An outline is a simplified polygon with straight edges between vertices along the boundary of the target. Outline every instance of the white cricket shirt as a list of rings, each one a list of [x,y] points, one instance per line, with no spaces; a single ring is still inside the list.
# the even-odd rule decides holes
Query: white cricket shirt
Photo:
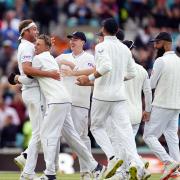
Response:
[[[124,81],[125,76],[132,77],[136,76],[135,75],[135,67],[134,65],[135,63],[132,57],[131,51],[127,48],[127,46],[122,43],[114,36],[105,36],[103,42],[96,45],[95,50],[95,58],[96,70],[102,75],[101,77],[96,79],[94,83],[94,87],[93,98],[100,100],[107,101],[117,101],[126,100],[125,88]]]
[[[165,52],[163,56],[156,59],[156,60],[153,67],[152,73],[150,78],[151,82],[151,88],[156,90],[155,91],[154,98],[152,105],[155,106],[163,108],[172,109],[180,109],[180,58],[176,55],[174,51],[167,51],[169,52]]]
[[[90,108],[90,101],[91,87],[89,86],[79,86],[75,84],[76,80],[76,77],[72,76],[70,77],[64,77],[63,80],[66,87],[72,98],[72,105],[85,108]],[[64,60],[69,61],[75,64],[75,70],[81,70],[91,68],[93,68],[95,63],[94,62],[94,56],[84,51],[82,53],[76,56],[75,56],[71,53],[66,54],[62,54],[57,57],[56,56],[56,60],[59,64],[59,61]],[[62,64],[61,68],[63,69],[70,68]]]
[[[71,102],[71,99],[68,92],[65,87],[62,81],[44,77],[36,77],[39,83],[40,87],[41,90],[45,97],[47,104],[63,103],[67,103]],[[39,69],[46,71],[59,70],[59,67],[56,61],[49,51],[47,51],[35,56],[32,63],[32,66]]]
[[[136,75],[135,78],[131,79],[132,80],[125,81],[125,86],[128,102],[128,110],[130,117],[131,123],[134,124],[138,124],[141,122],[142,116],[142,91],[143,91],[145,98],[145,109],[148,113],[149,112],[151,111],[152,95],[149,77],[147,72],[141,65],[135,64],[136,71]]]
[[[18,47],[17,60],[18,58],[18,67],[21,75],[25,75],[22,68],[22,63],[26,62],[30,62],[32,63],[34,55],[35,55],[35,51],[34,44],[29,41],[25,40],[26,39],[21,39],[21,42]],[[37,87],[39,86],[38,81],[34,78],[32,81],[32,83],[28,85],[24,85],[22,86],[22,90],[25,89],[33,87]]]

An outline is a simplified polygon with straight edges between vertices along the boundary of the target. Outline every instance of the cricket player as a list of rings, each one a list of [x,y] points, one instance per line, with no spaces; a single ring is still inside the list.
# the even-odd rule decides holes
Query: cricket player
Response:
[[[108,166],[111,166],[112,161],[117,157],[114,156],[119,156],[124,159],[127,156],[130,163],[130,178],[136,179],[139,172],[137,172],[137,165],[142,172],[143,167],[143,163],[139,157],[137,153],[136,147],[131,124],[129,118],[127,110],[127,104],[125,94],[124,80],[133,78],[135,75],[135,71],[134,62],[131,53],[128,48],[124,45],[117,39],[115,35],[118,29],[118,26],[114,19],[108,19],[104,21],[103,29],[104,41],[96,45],[95,52],[95,59],[96,67],[95,72],[87,76],[80,76],[77,80],[79,85],[86,85],[91,84],[91,81],[94,81],[94,89],[92,102],[91,117],[91,131],[96,141],[101,147],[105,153],[108,158]],[[106,131],[107,127],[106,126],[106,122],[109,116],[111,116],[111,123],[113,124],[115,135],[114,140],[119,148],[120,154],[116,154],[112,145],[109,137]]]
[[[90,107],[90,105],[91,87],[87,86],[79,86],[75,84],[76,80],[75,76],[68,76],[64,77],[63,76],[63,81],[68,91],[71,96],[72,100],[71,114],[72,118],[75,128],[77,131],[82,140],[85,144],[90,152],[91,152],[91,144],[90,139],[88,135],[88,115]],[[71,63],[71,69],[73,70],[92,69],[94,66],[94,56],[88,53],[83,50],[84,45],[86,42],[86,37],[84,33],[82,32],[75,32],[71,35],[66,36],[70,39],[70,47],[72,51],[72,53],[64,54],[59,55],[56,59],[56,60],[60,66],[60,68],[63,72],[63,70],[67,72],[69,68],[69,64],[66,63]],[[80,158],[80,174],[82,179],[85,178],[90,175],[85,167],[85,166],[81,160]]]
[[[40,124],[42,120],[42,116],[43,114],[42,109],[43,109],[42,105],[43,105],[42,99],[43,97],[39,89],[39,85],[37,81],[38,80],[33,79],[30,85],[23,85],[22,88],[22,96],[23,100],[27,107],[32,127],[32,137],[29,144],[28,149],[19,156],[13,160],[21,167],[24,167],[25,163],[25,159],[27,159],[27,161],[26,165],[24,169],[24,172],[26,172],[25,177],[27,174],[27,177],[31,179],[35,177],[35,173],[34,170],[36,165],[37,157],[40,145],[40,138],[39,134],[40,130]],[[55,71],[41,71],[37,69],[33,69],[31,68],[32,60],[34,56],[34,42],[35,42],[39,32],[38,31],[36,24],[31,20],[25,20],[20,23],[19,27],[20,37],[20,44],[19,44],[17,57],[19,70],[21,75],[29,74],[34,75],[49,77],[56,79],[60,79],[60,75],[59,72]],[[30,156],[26,155],[30,153]],[[21,81],[21,78],[18,80]]]
[[[130,119],[132,126],[134,135],[135,137],[137,133],[142,119],[143,118],[142,105],[142,92],[143,90],[145,101],[145,110],[146,112],[150,112],[151,110],[152,94],[149,77],[147,71],[140,65],[136,63],[135,62],[136,73],[136,77],[130,80],[126,81],[125,82],[125,87],[127,95],[128,107],[129,111]],[[125,40],[122,42],[132,51],[134,46],[134,42],[133,41]]]
[[[151,84],[151,88],[155,90],[154,97],[152,105],[152,109],[150,113],[146,113],[147,119],[145,125],[143,138],[146,143],[156,156],[164,163],[165,167],[161,180],[165,180],[169,178],[179,167],[180,158],[179,143],[179,139],[177,134],[178,128],[178,120],[180,109],[180,80],[179,82],[180,76],[180,59],[175,53],[172,49],[172,39],[170,34],[166,32],[160,32],[157,36],[152,42],[154,42],[154,47],[159,50],[164,52],[163,56],[156,59],[154,64],[152,73],[150,78]],[[169,149],[169,155],[158,140],[162,134],[164,135]]]

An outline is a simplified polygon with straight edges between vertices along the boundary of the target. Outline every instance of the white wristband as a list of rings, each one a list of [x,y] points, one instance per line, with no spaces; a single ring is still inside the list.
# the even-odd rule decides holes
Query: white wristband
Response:
[[[93,75],[95,74],[90,74],[88,77],[88,79],[91,81],[93,81],[97,78]]]

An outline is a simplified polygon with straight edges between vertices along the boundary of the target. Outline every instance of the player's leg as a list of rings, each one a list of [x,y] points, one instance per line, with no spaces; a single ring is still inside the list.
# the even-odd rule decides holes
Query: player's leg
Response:
[[[41,94],[39,88],[35,87],[36,88],[33,88],[26,90],[23,91],[22,96],[24,101],[27,106],[28,112],[29,112],[29,116],[32,127],[32,137],[28,146],[27,154],[27,158],[25,166],[22,175],[23,173],[31,175],[34,174],[35,174],[35,169],[37,161],[38,154],[40,147],[40,124],[43,118],[41,106],[42,105],[41,100]]]
[[[115,156],[115,152],[108,135],[106,129],[107,129],[107,125],[106,120],[107,122],[107,118],[110,114],[111,108],[111,102],[109,102],[99,101],[94,99],[92,100],[91,115],[91,126],[90,130],[96,141],[100,146],[105,153],[108,159],[108,164],[107,169],[108,169],[105,176],[108,177],[110,174],[110,176],[114,175],[117,169],[122,165],[123,161],[117,157]]]
[[[139,129],[140,124],[134,124],[132,125],[134,137],[136,137],[137,133]]]
[[[46,176],[51,176],[55,177],[56,172],[55,170],[56,152],[61,132],[63,125],[67,115],[70,111],[70,106],[72,106],[68,103],[66,104],[52,104],[48,105],[48,109],[47,110],[48,112],[44,119],[42,123],[41,131],[40,132],[42,145],[43,147],[44,157],[46,164],[46,169],[44,172]]]
[[[83,165],[83,170],[84,172],[88,172],[94,170],[97,165],[97,163],[92,156],[88,149],[85,145],[81,139],[74,126],[71,116],[71,114],[69,114],[66,119],[64,123],[62,131],[62,135],[66,140],[70,146],[77,154],[79,158]]]
[[[121,149],[121,152],[125,152],[124,157],[126,157],[126,161],[130,163],[130,169],[129,167],[130,174],[132,177],[133,178],[137,178],[137,175],[139,175],[142,173],[144,166],[144,165],[137,152],[134,136],[131,123],[129,119],[129,117],[127,109],[127,105],[126,101],[121,101],[119,102],[114,102],[112,108],[111,117],[111,121],[113,125],[116,138],[114,138],[115,143],[119,145],[119,149]],[[137,167],[139,171],[138,173],[137,171]]]
[[[88,115],[89,111],[88,109],[74,106],[72,106],[71,110],[71,114],[74,125],[74,126],[80,137],[83,141],[87,147],[90,152],[91,150],[91,143],[90,139],[88,135]]]
[[[168,118],[170,118],[170,113],[168,109],[165,109],[157,107],[153,107],[151,112],[150,119],[149,121],[145,123],[144,134],[143,136],[144,140],[146,143],[158,158],[163,162],[164,162],[165,167],[164,169],[163,176],[160,178],[163,180],[169,177],[179,166],[179,164],[175,162],[173,158],[169,156],[169,155],[164,148],[160,143],[158,140],[158,139],[165,131],[168,127],[169,121],[172,120]]]
[[[169,110],[170,116],[170,120],[168,124],[166,129],[165,130],[164,134],[168,147],[170,156],[175,160],[175,161],[180,162],[180,156],[179,145],[178,128],[178,122],[179,114],[179,110]]]

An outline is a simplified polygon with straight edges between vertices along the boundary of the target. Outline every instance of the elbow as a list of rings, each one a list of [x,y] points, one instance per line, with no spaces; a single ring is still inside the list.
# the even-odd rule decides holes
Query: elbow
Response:
[[[28,68],[23,68],[23,70],[24,74],[29,75],[31,75],[31,70]]]

